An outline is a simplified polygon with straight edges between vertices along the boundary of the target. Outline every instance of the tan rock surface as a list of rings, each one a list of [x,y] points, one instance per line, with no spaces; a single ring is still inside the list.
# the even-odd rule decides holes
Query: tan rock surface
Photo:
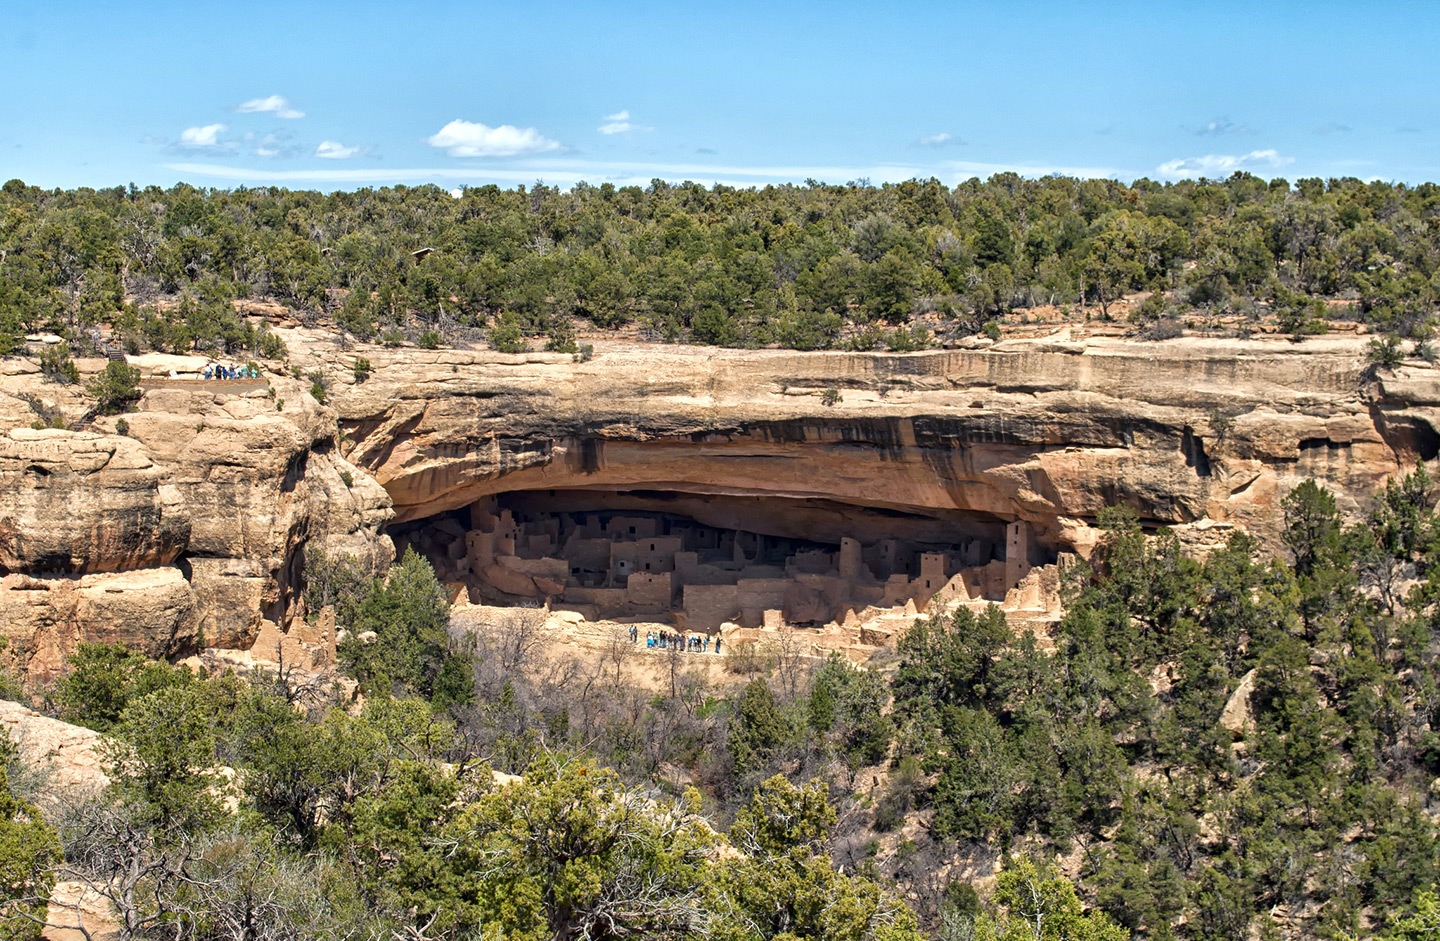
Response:
[[[184,548],[190,524],[177,491],[167,484],[164,470],[154,462],[139,443],[126,437],[22,427],[0,434],[0,522],[0,567],[14,571],[90,572],[134,568],[172,563]]]
[[[304,549],[317,542],[329,555],[350,554],[375,567],[387,565],[394,551],[380,530],[390,517],[390,501],[383,488],[338,455],[335,415],[308,396],[308,383],[273,374],[266,390],[226,391],[199,381],[149,390],[126,420],[128,435],[116,435],[116,418],[101,418],[84,431],[30,430],[31,399],[52,402],[68,417],[83,415],[85,404],[76,387],[50,384],[8,361],[0,377],[0,630],[11,642],[3,656],[11,666],[43,679],[55,672],[79,640],[119,641],[157,656],[184,656],[203,644],[245,648],[253,643],[265,618],[287,630],[298,612]],[[104,364],[81,361],[82,372]]]
[[[194,646],[197,623],[195,592],[178,567],[166,566],[133,571],[72,576],[33,576],[14,574],[0,578],[0,632],[8,641],[2,656],[37,680],[46,680],[59,672],[67,657],[81,641],[124,643],[155,657],[166,657]]]
[[[1252,730],[1253,722],[1251,699],[1255,685],[1256,671],[1252,669],[1242,676],[1236,688],[1227,700],[1218,723],[1237,739],[1243,738]]]
[[[91,730],[42,715],[18,703],[0,700],[0,725],[18,747],[20,761],[49,775],[52,791],[71,788],[86,791],[98,791],[109,785],[109,777],[105,774],[99,748],[104,736]]]
[[[118,941],[122,934],[119,917],[110,902],[85,883],[74,881],[64,881],[56,884],[52,890],[47,920],[48,924],[41,935],[46,941]]]
[[[1408,366],[1386,384],[1369,381],[1360,339],[1224,341],[1189,338],[1150,344],[1115,339],[1008,341],[986,349],[899,354],[801,353],[618,345],[581,364],[556,355],[366,350],[374,372],[356,384],[339,356],[318,349],[315,360],[333,370],[332,402],[348,434],[347,457],[386,486],[401,522],[461,507],[480,496],[517,489],[624,488],[813,499],[936,515],[970,512],[1030,521],[1042,546],[1088,550],[1095,513],[1110,503],[1125,503],[1156,525],[1229,520],[1274,537],[1277,500],[1301,479],[1316,475],[1354,512],[1389,474],[1440,451],[1440,379],[1432,369]],[[834,388],[841,401],[826,407],[822,392]]]
[[[392,515],[401,522],[461,508],[485,495],[523,489],[679,491],[701,512],[718,496],[786,498],[763,511],[795,529],[821,534],[844,524],[847,505],[894,511],[941,528],[968,514],[1032,523],[1035,544],[1052,553],[1093,546],[1095,513],[1110,503],[1128,504],[1152,525],[1227,523],[1275,539],[1280,498],[1310,475],[1335,491],[1343,509],[1358,512],[1386,477],[1440,451],[1440,371],[1416,363],[1376,378],[1366,372],[1364,337],[1230,341],[1189,338],[1146,344],[1115,338],[1010,340],[983,348],[903,354],[803,353],[604,343],[588,363],[558,354],[339,348],[321,333],[283,330],[295,367],[324,370],[331,383],[327,406],[308,396],[309,383],[273,372],[261,387],[238,390],[168,381],[148,390],[121,437],[109,418],[82,432],[30,431],[33,398],[78,418],[86,405],[77,389],[45,383],[23,359],[0,365],[0,575],[25,575],[46,583],[45,599],[9,582],[0,591],[13,665],[51,668],[77,638],[105,636],[179,656],[202,634],[206,645],[252,645],[267,620],[287,633],[298,613],[303,552],[311,543],[383,566],[393,550],[381,531]],[[181,598],[156,603],[166,614],[157,625],[95,601],[71,604],[57,577],[170,569],[178,569],[194,597],[190,614]],[[370,378],[357,383],[351,365],[358,354],[372,361]],[[150,368],[183,370],[196,364],[173,357]]]

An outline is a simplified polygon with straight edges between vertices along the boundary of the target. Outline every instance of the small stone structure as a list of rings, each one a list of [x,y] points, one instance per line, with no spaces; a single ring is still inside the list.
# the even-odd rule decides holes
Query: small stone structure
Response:
[[[553,608],[577,611],[588,619],[667,618],[691,631],[714,631],[727,623],[753,628],[782,623],[811,626],[845,622],[851,614],[871,608],[922,610],[941,592],[945,601],[1003,601],[1031,572],[1029,525],[1018,521],[1006,525],[1003,546],[981,537],[963,536],[950,546],[917,545],[901,539],[882,539],[869,544],[844,536],[838,546],[705,525],[691,518],[667,513],[610,509],[576,512],[513,512],[489,496],[469,507],[467,517],[448,515],[396,536],[398,550],[410,543],[436,563],[442,579],[470,583],[479,598],[498,603],[547,603]]]

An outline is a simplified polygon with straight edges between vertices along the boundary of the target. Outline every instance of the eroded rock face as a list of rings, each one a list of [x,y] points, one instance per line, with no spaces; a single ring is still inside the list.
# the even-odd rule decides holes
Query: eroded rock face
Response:
[[[383,527],[466,507],[483,497],[523,490],[598,491],[681,495],[699,515],[724,511],[721,497],[774,501],[736,525],[843,530],[846,506],[906,514],[918,526],[971,514],[988,525],[1023,519],[1044,552],[1089,551],[1096,514],[1108,504],[1128,504],[1149,524],[1187,525],[1191,542],[1217,538],[1237,525],[1273,542],[1280,527],[1279,501],[1297,482],[1315,476],[1353,513],[1363,510],[1384,478],[1440,452],[1440,371],[1416,363],[1376,378],[1365,373],[1364,338],[1234,341],[1011,340],[990,347],[899,355],[726,350],[611,344],[586,363],[555,354],[364,349],[373,367],[363,383],[352,373],[356,351],[338,349],[327,337],[287,333],[293,366],[324,371],[331,387],[325,407],[308,395],[309,383],[272,373],[266,390],[229,393],[203,383],[156,383],[118,436],[113,418],[82,432],[31,431],[27,395],[78,416],[85,406],[72,387],[53,387],[12,359],[0,365],[0,610],[11,666],[51,672],[80,639],[112,639],[174,657],[205,645],[247,650],[263,630],[287,632],[300,610],[301,560],[307,544],[383,567],[393,554]]]
[[[139,442],[125,437],[12,427],[0,437],[0,511],[0,566],[12,571],[92,572],[171,564],[184,549],[191,525],[185,504],[165,473]]]
[[[900,355],[701,350],[653,346],[605,351],[586,364],[550,354],[368,353],[375,371],[361,384],[336,368],[332,401],[352,442],[346,455],[386,486],[400,522],[462,507],[481,496],[518,490],[625,490],[827,501],[939,517],[958,512],[1031,523],[1037,542],[1053,551],[1090,548],[1095,515],[1108,504],[1126,504],[1151,524],[1231,523],[1273,540],[1279,526],[1278,500],[1296,483],[1313,475],[1335,491],[1343,507],[1357,512],[1386,477],[1440,451],[1440,376],[1419,365],[1377,384],[1364,372],[1363,340],[1322,338],[1304,343],[1186,339],[1150,344],[1113,340],[1008,341],[989,348]]]
[[[12,666],[41,681],[62,668],[66,658],[82,640],[120,642],[158,657],[184,656],[204,646],[249,649],[267,620],[285,630],[297,614],[305,546],[318,543],[328,554],[350,554],[378,569],[389,563],[393,550],[380,531],[390,517],[390,500],[381,486],[340,457],[334,416],[306,394],[308,384],[272,375],[270,390],[232,394],[201,383],[148,391],[135,412],[125,416],[127,435],[116,434],[116,419],[101,419],[84,431],[0,429],[0,630],[9,642],[2,655]],[[24,420],[25,396],[44,396],[68,411],[84,412],[72,387],[57,387],[11,370],[0,385],[0,415]]]
[[[105,772],[102,751],[103,736],[97,732],[42,715],[18,703],[0,700],[0,727],[17,747],[20,761],[33,770],[46,776],[49,798],[59,798],[67,791],[96,792],[104,789],[110,782]]]

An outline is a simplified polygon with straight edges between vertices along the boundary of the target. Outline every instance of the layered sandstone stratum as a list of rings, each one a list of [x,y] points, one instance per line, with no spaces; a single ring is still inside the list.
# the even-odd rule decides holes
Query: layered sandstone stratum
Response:
[[[45,381],[31,360],[0,361],[0,617],[9,665],[39,678],[54,672],[81,639],[122,641],[157,656],[185,656],[203,647],[246,650],[264,658],[300,629],[305,547],[383,567],[394,554],[388,531],[516,492],[622,494],[631,508],[677,507],[707,525],[835,542],[848,535],[867,543],[891,534],[923,541],[946,531],[989,532],[1023,522],[1037,563],[1094,545],[1096,514],[1109,503],[1130,505],[1150,525],[1179,525],[1201,542],[1239,525],[1273,541],[1283,494],[1306,477],[1322,480],[1349,512],[1361,511],[1386,477],[1440,452],[1440,371],[1418,361],[1376,376],[1366,370],[1363,339],[1223,340],[1188,338],[1152,343],[1067,335],[913,354],[803,353],[614,344],[584,363],[560,354],[505,355],[486,351],[340,348],[326,335],[281,330],[291,352],[291,368],[246,385],[192,379],[203,359],[152,355],[131,360],[148,376],[180,376],[151,383],[120,435],[114,417],[76,431],[30,428],[45,408],[77,419],[87,407],[78,389]],[[308,393],[317,368],[329,385],[324,405]],[[353,370],[357,355],[372,363],[363,380]],[[305,642],[329,641],[311,629]]]

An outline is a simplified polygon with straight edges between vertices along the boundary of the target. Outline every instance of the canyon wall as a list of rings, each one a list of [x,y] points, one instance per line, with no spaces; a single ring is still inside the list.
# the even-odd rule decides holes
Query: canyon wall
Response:
[[[1212,537],[1235,524],[1275,541],[1282,495],[1312,475],[1334,490],[1347,512],[1359,512],[1386,477],[1440,451],[1440,372],[1418,361],[1377,377],[1365,370],[1363,339],[1225,341],[1188,338],[1150,344],[1101,339],[1010,340],[985,348],[905,354],[810,353],[608,345],[586,363],[565,355],[339,348],[331,337],[288,331],[293,370],[245,390],[185,380],[151,383],[123,435],[112,417],[79,430],[30,429],[42,406],[78,418],[86,404],[75,388],[46,383],[26,359],[0,362],[0,617],[9,665],[43,677],[82,639],[120,640],[156,655],[177,656],[203,646],[249,648],[266,624],[284,632],[297,615],[307,545],[383,568],[391,554],[384,526],[459,510],[487,496],[528,489],[669,494],[696,506],[720,496],[756,501],[744,525],[799,532],[859,506],[927,528],[970,517],[986,525],[1023,519],[1045,551],[1089,550],[1096,513],[1110,503],[1128,504],[1150,525],[1180,525]],[[147,373],[195,368],[200,359],[149,356],[136,363]],[[330,387],[323,406],[295,376],[319,369]],[[358,354],[373,364],[363,380],[351,368]]]
[[[556,354],[376,353],[373,373],[362,383],[338,372],[334,406],[349,437],[346,455],[384,485],[402,522],[461,507],[482,496],[517,490],[636,490],[767,498],[767,514],[785,514],[787,502],[820,500],[943,518],[957,514],[1030,522],[1038,542],[1053,549],[1089,549],[1095,515],[1107,504],[1126,503],[1150,524],[1238,524],[1274,540],[1279,497],[1302,478],[1319,477],[1354,513],[1387,475],[1437,453],[1440,374],[1420,364],[1377,379],[1366,373],[1362,340],[1321,338],[1304,342],[1183,339],[1151,344],[1114,340],[1009,341],[990,348],[893,355],[630,347],[578,364]]]
[[[309,384],[275,376],[267,389],[238,394],[200,383],[148,390],[132,414],[98,420],[84,430],[33,429],[34,401],[67,417],[85,412],[85,403],[76,387],[43,382],[26,360],[5,360],[0,388],[0,635],[6,640],[3,661],[39,680],[55,673],[80,640],[121,642],[155,656],[183,656],[206,646],[249,649],[267,620],[283,628],[295,612],[304,548],[313,542],[329,553],[350,553],[383,568],[392,550],[380,531],[390,516],[390,500],[373,478],[349,465],[338,453],[335,416],[303,393]],[[82,369],[98,369],[101,364],[81,362]]]

